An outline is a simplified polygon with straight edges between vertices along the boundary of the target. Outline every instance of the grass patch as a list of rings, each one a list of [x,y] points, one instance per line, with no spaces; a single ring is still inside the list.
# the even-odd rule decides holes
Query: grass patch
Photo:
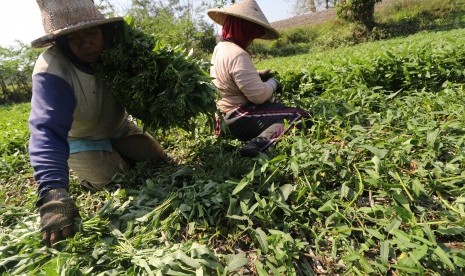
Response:
[[[363,26],[353,23],[349,23],[332,17],[326,21],[311,25],[298,26],[283,30],[279,39],[275,41],[256,41],[250,48],[251,52],[259,59],[265,59],[270,57],[289,56],[300,54],[315,53],[335,48],[344,47],[366,42],[389,39],[411,35],[421,31],[448,30],[465,27],[465,0],[449,0],[445,1],[437,0],[432,1],[420,0],[392,0],[384,3],[375,11],[375,19],[377,23],[373,30],[367,31]]]

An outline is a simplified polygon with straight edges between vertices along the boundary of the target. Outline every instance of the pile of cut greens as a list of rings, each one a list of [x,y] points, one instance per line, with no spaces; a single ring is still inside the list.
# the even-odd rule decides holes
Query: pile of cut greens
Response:
[[[140,30],[128,19],[123,25],[123,30],[120,35],[113,38],[115,45],[105,50],[102,54],[101,62],[96,63],[94,67],[96,73],[111,89],[116,100],[125,107],[129,114],[142,121],[145,128],[154,129],[165,129],[175,127],[181,127],[185,129],[190,129],[193,118],[205,113],[211,120],[215,111],[215,92],[214,87],[207,72],[207,63],[193,58],[181,48],[162,45],[153,37]]]

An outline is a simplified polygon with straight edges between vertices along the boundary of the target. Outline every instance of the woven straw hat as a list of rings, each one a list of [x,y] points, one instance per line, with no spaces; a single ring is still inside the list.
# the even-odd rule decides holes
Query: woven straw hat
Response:
[[[228,15],[234,16],[254,23],[264,27],[266,33],[260,39],[275,39],[279,37],[278,31],[272,27],[266,18],[261,9],[255,0],[242,0],[228,7],[220,9],[209,9],[207,12],[208,16],[214,21],[220,25],[223,25]]]
[[[123,17],[117,17],[106,19],[94,4],[92,0],[37,0],[37,2],[41,11],[42,21],[46,35],[39,38],[31,42],[31,46],[35,48],[39,48],[48,46],[59,36],[71,33],[79,30],[113,22],[122,21]]]

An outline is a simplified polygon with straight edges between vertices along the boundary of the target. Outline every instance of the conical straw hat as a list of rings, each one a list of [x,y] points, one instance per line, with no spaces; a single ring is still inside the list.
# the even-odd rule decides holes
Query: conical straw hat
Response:
[[[228,7],[220,9],[209,9],[206,14],[214,21],[220,25],[223,25],[228,15],[234,16],[254,23],[264,27],[266,33],[260,38],[265,39],[275,39],[279,37],[278,31],[272,27],[263,13],[261,9],[255,0],[242,0]]]
[[[46,35],[39,38],[31,42],[31,47],[39,48],[49,46],[51,42],[60,36],[74,32],[79,30],[113,22],[122,21],[123,17],[117,17],[106,19],[94,4],[92,0],[37,0],[37,2],[41,11],[42,21]]]

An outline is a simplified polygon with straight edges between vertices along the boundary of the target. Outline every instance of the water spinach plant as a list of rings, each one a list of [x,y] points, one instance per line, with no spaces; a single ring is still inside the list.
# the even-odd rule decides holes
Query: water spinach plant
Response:
[[[145,127],[153,129],[176,127],[193,128],[193,120],[202,113],[212,120],[215,109],[215,91],[208,74],[209,64],[193,58],[182,48],[163,45],[152,36],[147,34],[140,30],[133,24],[132,19],[128,18],[121,27],[122,33],[112,38],[115,45],[104,51],[100,62],[96,63],[94,67],[96,72],[111,89],[117,101],[124,105],[129,113],[142,121]]]

